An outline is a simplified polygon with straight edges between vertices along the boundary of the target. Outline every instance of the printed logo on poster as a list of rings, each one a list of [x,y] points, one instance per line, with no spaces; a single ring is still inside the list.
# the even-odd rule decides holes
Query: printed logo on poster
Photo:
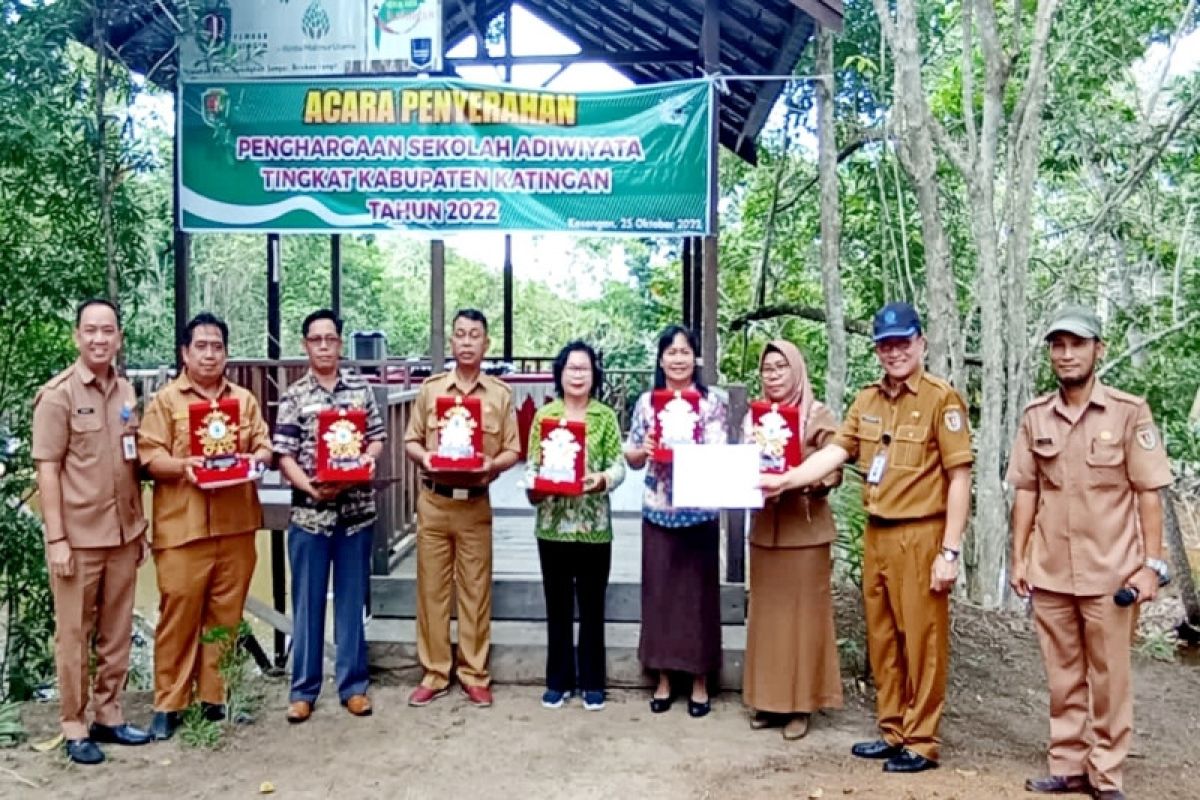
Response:
[[[227,118],[229,110],[229,96],[226,89],[218,87],[206,89],[202,97],[202,117],[206,125],[212,127],[222,122]]]
[[[232,11],[225,0],[218,0],[215,4],[200,11],[197,22],[197,39],[200,46],[207,50],[212,50],[224,48],[229,44],[229,33],[231,25]]]
[[[369,62],[397,62],[411,70],[435,71],[441,68],[442,52],[442,0],[366,0],[369,6],[370,24],[372,28],[367,54]]]

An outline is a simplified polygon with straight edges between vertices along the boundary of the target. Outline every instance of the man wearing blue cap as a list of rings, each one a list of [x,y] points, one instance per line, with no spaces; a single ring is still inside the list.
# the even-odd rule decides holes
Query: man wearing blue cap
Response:
[[[1102,800],[1123,800],[1123,767],[1133,735],[1130,643],[1135,614],[1132,602],[1150,602],[1171,576],[1162,556],[1162,504],[1157,490],[1172,484],[1170,465],[1146,400],[1106,386],[1097,379],[1095,368],[1104,353],[1100,321],[1090,309],[1071,305],[1057,312],[1045,335],[1049,359],[1060,386],[1027,405],[1011,453],[1007,481],[1015,490],[1011,524],[1013,536],[1011,583],[1018,595],[1030,597],[1050,693],[1049,775],[1026,781],[1028,792],[1092,794]]]
[[[949,639],[949,591],[957,580],[959,552],[969,513],[972,454],[965,403],[951,384],[924,371],[925,340],[917,311],[906,303],[889,303],[874,316],[873,328],[874,346],[885,376],[858,393],[836,438],[783,476],[764,476],[762,483],[766,496],[814,484],[852,459],[865,476],[863,501],[869,516],[865,536],[863,582],[869,656],[877,691],[877,713],[881,739],[855,744],[851,753],[862,758],[883,760],[886,772],[911,773],[937,767],[940,754],[939,724],[945,701]]]

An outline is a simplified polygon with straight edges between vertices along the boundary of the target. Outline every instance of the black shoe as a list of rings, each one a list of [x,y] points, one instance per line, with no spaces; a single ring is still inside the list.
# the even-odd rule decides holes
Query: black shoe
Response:
[[[652,713],[659,714],[666,712],[670,709],[673,701],[673,697],[669,696],[665,698],[652,697],[650,701],[650,709]]]
[[[87,738],[82,739],[70,740],[66,741],[66,751],[70,761],[83,765],[94,765],[102,763],[105,759],[104,753],[95,743]]]
[[[1093,795],[1094,791],[1087,774],[1065,776],[1054,775],[1028,779],[1025,783],[1026,792],[1049,794],[1074,794]]]
[[[201,701],[201,711],[205,720],[212,722],[221,722],[226,720],[227,716],[226,706],[223,704],[214,704]],[[243,711],[239,711],[232,722],[236,725],[249,725],[255,723],[255,718],[251,715]]]
[[[939,764],[908,749],[904,749],[902,753],[887,760],[883,767],[883,771],[891,773],[914,773],[937,768]]]
[[[700,718],[706,716],[711,710],[711,703],[707,700],[699,702],[689,698],[688,703],[688,715],[694,718]]]
[[[861,742],[853,745],[851,752],[855,756],[860,758],[882,760],[893,758],[902,754],[904,750],[903,746],[890,744],[884,740],[873,740],[875,741]]]
[[[155,711],[149,731],[152,740],[163,741],[171,739],[182,720],[179,712],[165,712]]]
[[[109,726],[93,723],[89,729],[89,738],[97,743],[115,744],[125,746],[137,746],[147,744],[152,740],[150,733],[126,722],[116,726]]]

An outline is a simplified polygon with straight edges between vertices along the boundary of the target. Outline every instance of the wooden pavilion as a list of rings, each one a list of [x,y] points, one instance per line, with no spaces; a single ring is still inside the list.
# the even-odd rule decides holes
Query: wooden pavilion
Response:
[[[791,74],[818,27],[841,30],[843,0],[523,0],[522,6],[578,44],[582,52],[572,55],[512,56],[510,33],[513,0],[443,0],[443,34],[447,52],[471,36],[481,43],[492,19],[505,17],[503,55],[445,59],[445,75],[456,75],[459,66],[493,65],[509,76],[517,65],[553,64],[561,71],[576,63],[603,62],[640,84],[716,75],[749,77],[724,83],[709,144],[715,153],[720,144],[752,164],[756,159],[756,140],[787,80],[771,78]],[[385,638],[409,638],[415,599],[410,553],[415,511],[416,476],[397,447],[392,456],[381,463],[381,475],[401,478],[382,492],[373,566],[372,610]],[[99,25],[92,19],[80,20],[76,36],[91,47],[105,46],[133,70],[166,90],[177,87],[178,64],[176,3],[169,0],[130,0],[110,5]],[[718,236],[685,237],[681,243],[683,275],[681,319],[700,333],[705,379],[717,382]],[[541,619],[540,577],[519,543],[530,523],[508,521],[528,515],[515,508],[501,511],[497,520],[495,617],[516,622]],[[265,235],[267,298],[267,362],[234,366],[235,379],[257,391],[268,410],[299,365],[280,360],[280,235]],[[733,514],[726,525],[723,621],[739,626],[744,618],[743,519]],[[250,609],[286,629],[282,530],[286,527],[287,495],[283,489],[264,489],[268,526],[273,532],[272,563],[275,609]],[[430,327],[428,360],[436,371],[445,358],[444,243],[436,238],[430,245]],[[636,568],[615,558],[609,614],[615,625],[638,620]],[[177,338],[189,317],[189,234],[180,230],[177,214],[174,241],[174,301]],[[401,439],[415,389],[383,386],[379,388],[393,442]],[[511,243],[505,238],[502,358],[512,361],[513,271]],[[330,235],[330,306],[341,307],[341,236]],[[636,560],[636,515],[619,515],[617,535],[626,542],[624,560]],[[513,544],[511,565],[504,562],[504,541]],[[276,635],[277,658],[285,647],[282,633]],[[717,191],[713,191],[710,214],[715,224]],[[626,635],[617,629],[614,644]]]

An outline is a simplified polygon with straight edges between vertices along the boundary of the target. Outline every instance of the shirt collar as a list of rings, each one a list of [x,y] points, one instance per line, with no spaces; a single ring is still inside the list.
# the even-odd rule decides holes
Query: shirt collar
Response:
[[[193,394],[207,400],[207,396],[203,394],[191,379],[185,367],[181,372],[178,381],[178,387],[181,392]],[[230,386],[225,376],[222,376],[216,396],[218,398],[224,397],[230,390]]]
[[[924,367],[918,367],[917,370],[900,384],[901,388],[906,389],[911,393],[916,395],[922,378],[924,373]],[[875,384],[886,396],[891,397],[898,396],[899,392],[893,395],[890,391],[885,375]]]
[[[452,387],[457,389],[465,396],[470,395],[476,388],[481,386],[483,375],[482,370],[479,372],[475,382],[469,385],[465,385],[456,367],[448,372],[449,379],[448,388]]]
[[[1065,403],[1061,389],[1055,393],[1053,407],[1056,412],[1069,421],[1074,422],[1091,406],[1096,406],[1103,409],[1107,407],[1110,395],[1106,386],[1098,379],[1094,379],[1092,389],[1087,403],[1079,414],[1073,414],[1070,408]]]

